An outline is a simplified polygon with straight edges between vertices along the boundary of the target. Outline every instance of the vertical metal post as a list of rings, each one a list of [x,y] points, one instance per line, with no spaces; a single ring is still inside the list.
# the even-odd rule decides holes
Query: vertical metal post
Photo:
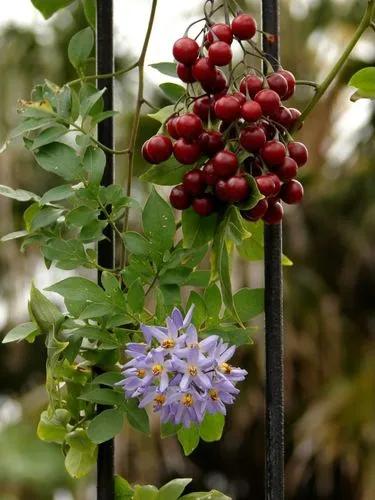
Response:
[[[96,28],[96,41],[97,74],[111,74],[114,70],[113,43],[113,0],[96,0],[97,11]],[[99,445],[97,464],[97,500],[114,500],[114,441],[113,439]],[[98,243],[98,263],[102,266],[111,269],[115,264],[115,243],[113,230],[108,226],[105,231],[107,238]],[[98,124],[98,140],[108,148],[113,149],[113,119],[109,118]],[[103,97],[104,103],[104,110],[113,110],[113,77],[104,79],[98,79],[97,84],[99,89],[107,88]],[[112,153],[106,153],[106,165],[101,185],[108,186],[114,182],[114,162]],[[98,407],[98,412],[103,411],[104,407]],[[98,273],[98,281],[100,284],[100,273]]]
[[[264,262],[265,270],[265,322],[266,344],[266,443],[265,480],[265,500],[284,500],[284,392],[283,369],[283,322],[282,299],[282,267],[281,263],[282,249],[282,224],[270,225],[265,224],[264,241],[265,258]],[[263,39],[263,49],[275,70],[278,66],[277,61],[279,57],[279,0],[262,0],[262,27],[264,32]],[[263,67],[266,71],[266,63]]]

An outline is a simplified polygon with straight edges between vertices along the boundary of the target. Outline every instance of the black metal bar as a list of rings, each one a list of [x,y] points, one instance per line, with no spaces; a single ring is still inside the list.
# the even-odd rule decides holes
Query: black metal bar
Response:
[[[96,39],[97,74],[113,73],[114,69],[113,42],[113,0],[97,0]],[[99,445],[97,463],[97,500],[114,500],[114,441],[113,439]],[[105,231],[107,238],[98,243],[98,263],[102,266],[110,269],[115,267],[115,243],[113,230],[108,226]],[[113,149],[114,135],[113,119],[109,118],[98,124],[98,140],[108,148]],[[104,110],[113,110],[113,78],[106,79],[98,79],[97,84],[99,89],[107,88],[103,97],[104,103]],[[101,185],[108,186],[114,182],[114,162],[112,153],[106,153],[106,165]],[[98,406],[98,412],[103,411],[104,407]],[[98,281],[100,284],[100,272],[98,272]]]
[[[264,237],[265,297],[266,365],[266,449],[265,472],[265,500],[284,500],[284,405],[283,340],[282,280],[282,267],[281,263],[282,251],[282,223],[275,225],[265,224]],[[264,32],[263,39],[263,50],[267,55],[269,61],[276,70],[279,57],[279,0],[262,0],[262,27]],[[266,71],[266,63],[263,67]]]

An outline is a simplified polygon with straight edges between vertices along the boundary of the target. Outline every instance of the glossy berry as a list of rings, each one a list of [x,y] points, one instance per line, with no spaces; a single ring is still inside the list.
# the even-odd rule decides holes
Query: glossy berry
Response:
[[[214,167],[212,161],[208,161],[204,167],[202,171],[204,175],[204,179],[207,185],[212,186],[214,186],[219,180],[218,176],[215,174]]]
[[[293,121],[292,115],[288,108],[282,106],[272,115],[272,119],[287,129],[290,129],[291,126]]]
[[[216,117],[226,122],[231,122],[237,119],[240,114],[241,106],[239,102],[235,97],[231,96],[224,96],[219,99],[215,104],[214,108]]]
[[[141,152],[144,159],[149,163],[154,163],[148,151],[148,141],[147,141],[143,144]]]
[[[173,148],[173,152],[176,159],[182,164],[193,164],[199,159],[201,152],[200,148],[198,144],[194,142],[189,142],[185,139],[182,138],[177,140],[174,144]]]
[[[284,95],[283,100],[287,100],[288,99],[294,94],[296,85],[296,81],[294,75],[289,71],[282,69],[283,70],[278,70],[277,73],[281,74],[286,80],[288,85],[288,89],[286,94]]]
[[[227,81],[225,76],[220,69],[216,69],[216,72],[214,80],[204,81],[200,82],[202,87],[207,93],[211,94],[215,94],[215,98],[215,99],[221,97],[216,95],[216,94],[221,93],[226,94],[227,90]]]
[[[217,66],[225,66],[231,62],[232,58],[232,51],[230,45],[222,41],[216,41],[210,45],[208,52],[208,57],[211,63]]]
[[[276,171],[277,175],[282,181],[286,181],[294,178],[297,174],[298,170],[298,166],[296,162],[290,157],[286,157],[281,165],[277,167]]]
[[[276,112],[279,108],[281,104],[280,97],[275,91],[268,89],[263,89],[255,95],[254,99],[261,107],[264,115],[271,115]]]
[[[256,183],[261,194],[262,194],[266,197],[270,197],[275,195],[276,194],[277,186],[275,185],[275,181],[273,176],[268,174],[266,174],[255,178],[256,182]]]
[[[296,122],[299,118],[301,116],[301,112],[298,109],[294,108],[288,108],[290,113],[291,113],[292,118],[292,122],[290,126],[290,130],[294,126]],[[297,128],[297,130],[301,129],[303,125],[301,122]]]
[[[259,125],[264,131],[266,135],[266,137],[268,141],[272,140],[275,136],[276,132],[276,129],[274,125],[268,122],[264,121],[263,123],[262,121]]]
[[[250,122],[254,122],[258,120],[262,115],[262,109],[260,105],[256,102],[250,100],[243,103],[241,109],[241,117],[245,119],[246,121]]]
[[[192,73],[192,67],[178,62],[176,72],[181,81],[185,83],[191,83],[195,82],[195,79]]]
[[[175,208],[179,210],[183,210],[188,208],[191,204],[191,199],[190,197],[185,190],[183,186],[184,185],[178,185],[172,189],[169,198],[171,205]]]
[[[235,92],[231,95],[234,97],[238,100],[241,105],[242,106],[246,101],[246,96],[241,92]]]
[[[242,130],[240,134],[240,143],[242,147],[246,150],[250,152],[256,152],[260,150],[264,146],[266,142],[266,136],[264,131],[262,127],[254,125],[250,125]]]
[[[268,175],[273,180],[274,184],[274,191],[272,195],[272,197],[274,197],[278,195],[282,186],[281,181],[278,175],[278,174],[273,173],[269,173],[265,175]]]
[[[192,73],[195,79],[206,84],[206,85],[214,83],[216,79],[217,75],[215,67],[212,64],[207,57],[203,57],[198,59],[195,63],[192,68]]]
[[[211,214],[215,211],[215,201],[214,197],[210,193],[203,195],[194,199],[192,204],[193,210],[201,216],[207,216]]]
[[[267,82],[270,89],[274,91],[279,95],[281,99],[287,94],[288,90],[288,84],[286,79],[279,73],[273,73],[268,76],[267,77]]]
[[[173,151],[172,143],[169,137],[162,135],[155,135],[147,141],[147,145],[145,149],[147,150],[147,155],[151,158],[152,162],[157,164],[167,160],[171,155]]]
[[[193,108],[193,112],[203,120],[203,121],[207,121],[210,115],[211,119],[215,119],[214,108],[214,103],[213,98],[206,96],[202,96],[204,97],[200,97],[194,101]]]
[[[233,19],[231,26],[234,37],[235,36],[242,40],[247,40],[253,37],[256,33],[257,25],[255,19],[251,16],[247,14],[240,14]]]
[[[282,164],[286,155],[286,149],[282,142],[276,140],[272,140],[267,142],[263,147],[260,152],[262,158],[266,163],[268,165],[272,167]]]
[[[172,117],[167,121],[166,128],[168,133],[171,137],[175,139],[179,139],[180,137],[176,129],[176,124],[179,117]]]
[[[212,44],[214,42],[218,40],[222,41],[230,45],[233,40],[233,34],[231,28],[227,24],[221,23],[217,23],[212,26],[209,30],[206,36],[206,40],[208,44]]]
[[[288,204],[297,204],[302,200],[304,192],[302,184],[296,180],[290,180],[281,187],[280,196],[283,201]]]
[[[224,142],[223,137],[221,133],[217,131],[205,131],[198,137],[198,142],[201,148],[202,153],[207,155],[210,157],[216,154],[220,150],[224,149]]]
[[[250,193],[249,186],[248,182],[245,176],[233,176],[226,181],[227,200],[230,202],[235,203],[243,201],[247,199]]]
[[[266,199],[262,199],[251,209],[245,211],[241,211],[241,215],[247,220],[252,221],[256,221],[263,217],[265,214],[268,208],[268,202]]]
[[[228,196],[227,180],[220,179],[216,184],[215,187],[215,193],[218,199],[222,201],[227,202],[229,201]]]
[[[295,160],[298,166],[300,167],[306,164],[308,160],[308,151],[306,147],[303,143],[299,142],[290,142],[288,145],[288,151],[291,158]]]
[[[199,51],[199,47],[198,43],[194,40],[188,37],[184,37],[179,39],[174,43],[173,50],[173,54],[176,60],[181,63],[188,65],[192,65],[194,63],[198,56]]]
[[[238,166],[238,161],[237,156],[233,153],[227,150],[219,151],[214,157],[212,161],[213,161],[214,172],[219,178],[224,179],[228,178],[232,176],[236,173]]]
[[[240,92],[244,94],[244,95],[248,94],[250,98],[254,98],[257,93],[262,90],[263,86],[263,78],[262,80],[259,76],[253,75],[248,75],[241,80],[240,85]]]
[[[183,185],[185,192],[192,196],[196,196],[203,193],[206,187],[205,177],[202,171],[198,169],[193,169],[185,174],[183,178]]]
[[[266,223],[271,224],[275,224],[279,223],[282,219],[284,212],[283,208],[280,202],[275,202],[273,203],[269,203],[268,209],[263,217],[263,219]]]
[[[176,130],[180,137],[190,140],[196,138],[200,135],[203,130],[202,120],[194,113],[187,113],[187,114],[180,116],[176,124]]]

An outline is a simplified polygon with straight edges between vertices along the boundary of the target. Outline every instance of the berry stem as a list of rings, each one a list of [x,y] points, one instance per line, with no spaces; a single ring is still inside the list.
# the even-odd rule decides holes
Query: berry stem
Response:
[[[228,0],[224,0],[223,7],[224,5],[224,14],[225,22],[229,27],[230,25],[230,20],[229,9]],[[229,77],[232,73],[232,62],[231,60],[228,66],[228,71]]]
[[[318,85],[316,92],[295,124],[292,131],[298,130],[298,127],[313,109],[327,90],[330,85],[347,61],[352,51],[366,29],[372,25],[372,21],[375,11],[375,0],[368,0],[368,4],[361,21],[356,30],[353,36],[340,57],[329,72],[321,84]]]
[[[144,71],[145,59],[149,43],[155,16],[157,4],[157,0],[153,0],[152,3],[147,30],[145,36],[144,42],[138,62],[138,88],[136,106],[132,126],[128,149],[129,160],[128,167],[126,190],[127,196],[131,196],[132,181],[134,166],[134,157],[136,141],[138,133],[142,106],[144,102],[144,98],[143,94],[144,90]],[[123,231],[126,232],[128,227],[129,215],[129,207],[126,206],[124,216],[124,224]],[[123,267],[127,258],[126,249],[123,249],[121,260],[121,267]]]
[[[125,68],[123,68],[112,73],[102,74],[87,75],[87,76],[83,75],[83,76],[77,79],[71,81],[66,84],[67,86],[71,86],[75,84],[84,82],[85,81],[95,80],[100,79],[104,79],[112,77],[120,76],[136,68],[139,64],[139,60],[136,61],[129,66]]]
[[[320,86],[316,83],[317,82],[306,80],[296,80],[296,85],[299,85],[310,86],[316,89]]]

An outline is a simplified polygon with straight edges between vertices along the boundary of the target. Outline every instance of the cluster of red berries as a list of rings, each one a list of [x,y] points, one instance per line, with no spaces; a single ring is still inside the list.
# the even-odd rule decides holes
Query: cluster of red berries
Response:
[[[184,210],[191,206],[200,216],[206,216],[228,204],[238,204],[244,218],[253,221],[261,219],[270,224],[280,222],[283,215],[282,201],[289,204],[299,203],[303,196],[303,186],[295,179],[299,168],[308,161],[308,149],[301,143],[292,141],[289,132],[293,130],[301,113],[296,109],[286,107],[281,104],[295,93],[296,81],[291,72],[280,69],[266,76],[254,69],[242,77],[239,86],[231,74],[228,82],[225,75],[218,67],[228,65],[232,59],[231,43],[235,37],[243,47],[243,41],[250,40],[256,33],[256,23],[252,16],[242,13],[233,19],[231,26],[221,23],[206,25],[202,45],[198,45],[197,41],[186,36],[176,41],[173,47],[173,54],[178,63],[177,74],[182,81],[194,87],[194,96],[186,95],[184,112],[178,111],[168,119],[165,125],[167,134],[155,135],[143,145],[143,156],[150,163],[157,164],[167,160],[172,154],[181,164],[194,166],[184,176],[182,184],[173,188],[170,194],[170,202],[175,209]],[[265,197],[250,209],[246,209],[246,203],[251,193],[250,175],[254,178],[259,191]]]

